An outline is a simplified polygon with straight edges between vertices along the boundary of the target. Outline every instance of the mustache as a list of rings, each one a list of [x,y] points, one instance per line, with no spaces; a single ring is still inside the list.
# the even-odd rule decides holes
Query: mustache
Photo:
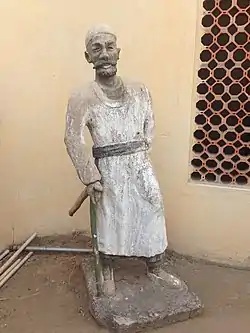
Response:
[[[99,62],[95,63],[93,69],[98,69],[106,65],[116,66],[117,62],[113,61],[101,61],[103,62]]]

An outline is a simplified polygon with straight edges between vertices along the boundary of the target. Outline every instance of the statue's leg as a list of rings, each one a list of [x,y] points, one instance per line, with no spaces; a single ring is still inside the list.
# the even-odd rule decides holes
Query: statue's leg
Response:
[[[115,293],[115,286],[113,268],[113,257],[110,256],[102,253],[100,253],[100,256],[102,261],[103,275],[104,279],[103,288],[103,293],[108,296],[113,296]]]
[[[167,272],[162,268],[164,258],[164,254],[160,254],[153,257],[147,258],[146,259],[147,270],[147,274],[149,278],[155,281],[166,283],[169,287],[173,288],[182,289],[186,290],[187,288],[186,284],[174,275]]]

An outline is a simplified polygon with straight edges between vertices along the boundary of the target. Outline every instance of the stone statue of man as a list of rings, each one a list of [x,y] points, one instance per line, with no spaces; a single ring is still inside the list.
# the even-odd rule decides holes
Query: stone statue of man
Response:
[[[88,193],[96,208],[98,245],[100,253],[105,261],[116,256],[141,258],[146,261],[148,274],[152,277],[170,281],[174,284],[179,282],[171,275],[166,273],[159,267],[167,246],[167,242],[163,202],[159,187],[148,154],[152,142],[154,123],[154,118],[150,93],[146,85],[136,82],[131,82],[123,79],[117,75],[117,64],[120,54],[115,33],[107,26],[100,25],[92,28],[87,34],[85,42],[86,46],[85,56],[88,63],[92,64],[95,71],[95,80],[72,94],[69,100],[66,121],[65,143],[70,157],[82,183],[87,186]],[[86,125],[91,135],[93,142],[92,157],[87,153],[83,133]]]

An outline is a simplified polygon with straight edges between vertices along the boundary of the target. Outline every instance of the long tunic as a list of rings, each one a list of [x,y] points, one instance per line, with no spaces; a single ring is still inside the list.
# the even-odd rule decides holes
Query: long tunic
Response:
[[[65,145],[81,181],[86,185],[100,180],[103,186],[102,196],[96,206],[98,246],[100,251],[106,254],[124,256],[151,257],[164,252],[167,246],[167,241],[163,202],[159,187],[147,151],[139,151],[129,155],[104,157],[98,160],[96,165],[92,156],[87,151],[84,139],[84,131],[85,125],[89,130],[95,147],[101,147],[113,144],[144,140],[150,145],[153,136],[154,120],[151,97],[147,88],[139,83],[125,83],[125,96],[123,101],[116,101],[108,99],[95,81],[88,85],[71,96],[69,100],[66,119]]]

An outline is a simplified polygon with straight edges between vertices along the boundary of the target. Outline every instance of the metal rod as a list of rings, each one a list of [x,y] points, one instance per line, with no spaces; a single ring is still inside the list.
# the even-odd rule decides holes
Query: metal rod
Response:
[[[21,261],[20,257],[19,259],[18,259],[7,269],[6,270],[1,276],[0,274],[0,281],[4,279],[2,278],[6,278],[4,277],[6,276],[18,265]]]
[[[10,251],[8,249],[4,251],[0,256],[0,261],[8,255]]]
[[[83,253],[93,253],[93,249],[72,248],[62,247],[47,247],[33,246],[30,246],[26,247],[25,251],[40,252],[62,252]]]
[[[32,241],[37,235],[35,232],[31,237],[29,237],[23,245],[8,259],[4,265],[0,267],[0,275],[12,264],[19,255]]]
[[[7,276],[5,276],[5,278],[0,281],[0,288],[17,272],[21,267],[33,254],[34,253],[30,252],[19,262],[19,264],[14,267],[12,271],[11,270]]]

